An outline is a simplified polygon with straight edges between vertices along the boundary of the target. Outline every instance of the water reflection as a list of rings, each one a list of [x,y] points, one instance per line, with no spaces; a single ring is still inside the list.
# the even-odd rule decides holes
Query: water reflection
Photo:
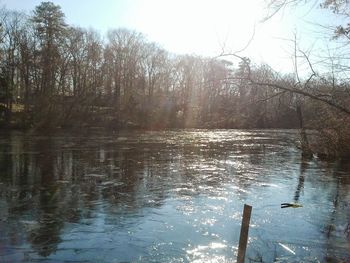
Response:
[[[298,183],[294,196],[294,202],[297,203],[299,202],[300,194],[300,192],[304,189],[305,175],[304,175],[308,166],[308,162],[302,159],[301,163],[300,164],[300,174],[298,178]]]
[[[277,260],[348,260],[349,236],[348,232],[349,212],[349,163],[326,164],[320,161],[301,161],[300,154],[291,141],[296,134],[291,131],[167,131],[110,135],[102,133],[79,135],[58,134],[54,136],[39,136],[20,133],[2,134],[0,140],[0,261],[22,262],[46,259],[54,261],[74,260],[80,262],[140,261],[167,262],[189,261],[193,262],[233,260],[237,249],[241,208],[246,201],[254,206],[248,258],[252,260],[272,261]],[[303,209],[279,209],[279,204],[291,200],[304,204]],[[279,244],[292,248],[296,255],[290,253]]]

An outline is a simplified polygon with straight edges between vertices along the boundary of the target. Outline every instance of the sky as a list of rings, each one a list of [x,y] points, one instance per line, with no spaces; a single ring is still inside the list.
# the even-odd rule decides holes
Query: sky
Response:
[[[311,51],[315,53],[325,49],[329,50],[330,33],[324,34],[325,29],[319,26],[315,26],[314,22],[326,24],[333,24],[338,23],[328,10],[323,10],[311,3],[282,11],[266,22],[261,22],[267,13],[266,3],[262,0],[109,0],[50,0],[56,4],[60,5],[65,15],[68,24],[88,28],[93,28],[104,34],[110,29],[123,27],[141,32],[146,36],[148,40],[156,42],[168,51],[179,54],[193,54],[207,56],[216,56],[224,52],[235,52],[242,49],[249,43],[248,47],[242,51],[239,55],[250,57],[255,63],[267,63],[277,71],[292,72],[294,68],[293,56],[294,44],[290,41],[296,35],[298,46],[305,51]],[[40,4],[41,0],[0,0],[0,4],[8,8],[30,13],[36,6]]]

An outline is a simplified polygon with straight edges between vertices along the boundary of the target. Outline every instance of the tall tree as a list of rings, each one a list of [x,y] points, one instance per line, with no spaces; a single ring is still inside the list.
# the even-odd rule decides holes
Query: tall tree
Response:
[[[39,103],[38,101],[39,111],[47,116],[41,116],[38,121],[42,122],[44,117],[47,121],[51,119],[49,115],[53,114],[52,101],[50,100],[55,93],[56,76],[58,68],[57,63],[60,59],[59,44],[66,32],[67,26],[65,22],[65,16],[61,9],[61,7],[51,2],[43,2],[35,8],[31,21],[33,22],[35,27],[37,36],[39,40],[40,58],[40,74]]]

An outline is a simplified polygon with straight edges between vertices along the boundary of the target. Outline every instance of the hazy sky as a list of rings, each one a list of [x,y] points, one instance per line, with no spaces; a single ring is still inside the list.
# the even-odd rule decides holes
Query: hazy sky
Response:
[[[304,49],[316,49],[324,48],[324,43],[329,42],[329,37],[319,33],[321,29],[309,23],[309,21],[328,24],[335,21],[330,12],[308,5],[299,7],[295,9],[282,12],[266,22],[261,22],[267,11],[262,0],[148,0],[51,0],[56,4],[60,5],[69,24],[85,27],[91,27],[103,33],[112,28],[124,27],[144,33],[150,41],[155,41],[170,52],[195,54],[213,56],[220,54],[223,48],[227,51],[236,51],[244,47],[249,41],[255,31],[254,38],[249,47],[241,54],[250,57],[257,62],[266,62],[277,70],[293,71],[291,42],[285,39],[291,39],[296,31],[299,45]],[[38,0],[0,0],[0,3],[10,9],[22,10],[29,12],[42,1]]]

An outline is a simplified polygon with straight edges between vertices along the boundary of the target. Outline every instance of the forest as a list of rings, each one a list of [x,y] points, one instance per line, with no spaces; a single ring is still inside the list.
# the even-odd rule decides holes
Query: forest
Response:
[[[208,129],[229,128],[249,129],[260,128],[301,128],[301,147],[324,156],[347,157],[350,152],[350,81],[330,67],[328,72],[320,73],[315,70],[307,52],[298,49],[295,41],[295,64],[302,59],[309,68],[309,74],[303,75],[298,72],[286,73],[277,72],[266,64],[256,64],[248,58],[237,54],[221,54],[214,58],[195,55],[184,55],[172,54],[157,44],[150,41],[141,33],[124,28],[111,29],[103,36],[95,30],[68,25],[61,7],[51,2],[42,2],[29,14],[2,8],[0,14],[0,127],[6,129],[27,129],[39,131],[57,129],[104,128],[113,130],[132,129],[204,128]],[[349,30],[340,27],[334,33],[336,38],[349,38]],[[306,135],[305,130],[317,131],[316,139]],[[317,149],[312,149],[312,144],[317,145]],[[326,8],[332,8],[331,2]]]

